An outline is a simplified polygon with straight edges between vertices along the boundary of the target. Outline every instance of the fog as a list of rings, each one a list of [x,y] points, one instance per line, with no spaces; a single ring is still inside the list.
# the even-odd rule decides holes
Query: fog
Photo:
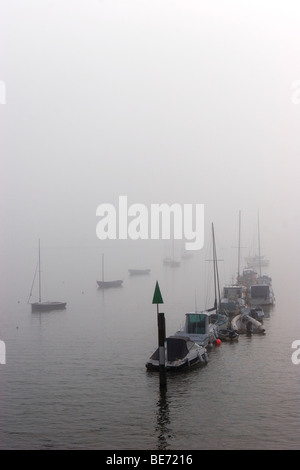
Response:
[[[72,270],[81,270],[79,260],[95,269],[100,262],[100,253],[107,251],[111,268],[123,258],[125,264],[149,264],[158,251],[160,261],[166,242],[146,240],[99,240],[96,235],[96,211],[99,204],[110,203],[117,208],[120,194],[127,196],[129,204],[205,204],[205,244],[201,257],[206,256],[213,221],[220,254],[236,264],[239,210],[242,217],[242,244],[246,256],[257,239],[257,214],[259,210],[262,252],[271,259],[272,265],[294,279],[298,270],[300,225],[299,211],[300,87],[300,2],[288,0],[252,1],[142,0],[32,1],[0,1],[1,41],[0,80],[5,84],[5,98],[0,105],[1,127],[1,231],[2,284],[6,287],[17,285],[21,267],[28,288],[36,261],[38,238],[47,249],[48,262],[57,250],[77,249],[77,258]],[[59,269],[68,258],[63,256]]]

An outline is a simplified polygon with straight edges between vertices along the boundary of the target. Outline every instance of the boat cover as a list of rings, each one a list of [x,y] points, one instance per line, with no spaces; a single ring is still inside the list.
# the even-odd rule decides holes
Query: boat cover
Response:
[[[188,353],[190,349],[193,344],[194,343],[185,337],[181,337],[177,336],[175,337],[168,337],[167,340],[167,360],[171,362],[176,360],[179,359],[183,359]]]
[[[167,361],[171,362],[179,359],[183,359],[188,353],[190,349],[194,343],[188,337],[182,336],[173,336],[166,338],[167,357]],[[150,358],[153,360],[159,360],[159,349],[157,348]]]

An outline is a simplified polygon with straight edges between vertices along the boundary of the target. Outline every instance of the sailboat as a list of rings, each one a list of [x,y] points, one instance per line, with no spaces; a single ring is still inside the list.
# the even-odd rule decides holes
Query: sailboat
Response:
[[[215,309],[216,313],[211,315],[212,320],[215,319],[215,323],[217,328],[217,338],[223,341],[230,341],[230,342],[238,340],[239,336],[237,332],[230,328],[230,320],[227,312],[222,310],[222,305],[221,301],[220,288],[217,258],[216,245],[215,239],[214,228],[213,223],[212,226],[213,253],[214,273],[215,300],[215,308],[208,311],[212,311]]]
[[[272,279],[266,275],[262,275],[262,271],[261,269],[263,265],[262,260],[260,249],[260,232],[259,217],[259,213],[257,214],[258,220],[258,248],[259,252],[258,259],[259,275],[256,279],[255,283],[250,285],[248,288],[248,295],[247,299],[251,307],[274,305],[275,301],[275,297],[274,292],[272,286]]]
[[[239,224],[238,249],[238,255],[237,278],[237,282],[230,284],[226,284],[223,289],[223,296],[221,300],[221,304],[220,308],[225,312],[228,317],[232,317],[239,313],[239,308],[245,305],[246,292],[246,288],[241,282],[240,267],[241,235],[241,211],[239,211]]]
[[[231,334],[230,338],[233,339],[238,337],[237,333],[227,328],[228,319],[226,315],[219,312],[217,297],[217,288],[218,290],[219,304],[220,304],[219,281],[217,266],[217,259],[213,223],[212,225],[213,253],[213,258],[215,298],[214,306],[211,308],[204,311],[200,311],[190,312],[185,314],[185,321],[183,326],[179,330],[175,332],[175,336],[183,336],[187,337],[192,341],[206,348],[215,344],[220,337],[225,338]]]
[[[39,298],[38,302],[35,302],[31,303],[31,306],[32,312],[40,312],[56,310],[61,310],[66,308],[66,302],[56,301],[42,301],[41,284],[41,266],[40,245],[40,241],[39,239],[38,252],[38,266],[39,288]],[[32,294],[32,288],[30,293],[29,300]],[[35,275],[34,277],[33,286],[35,279]]]
[[[174,253],[174,237],[172,240],[172,256],[165,256],[163,260],[163,264],[170,267],[179,267],[181,263],[180,260],[175,258]]]
[[[259,276],[261,276],[261,268],[269,266],[269,260],[262,255],[261,256],[260,243],[260,232],[259,215],[259,211],[257,214],[258,234],[258,254],[255,255],[251,257],[250,256],[246,258],[247,266],[249,268],[259,268]]]
[[[122,286],[123,282],[124,281],[119,279],[115,280],[112,280],[108,281],[104,280],[104,254],[102,254],[102,280],[98,280],[96,281],[98,285],[99,288],[105,288],[118,287]]]

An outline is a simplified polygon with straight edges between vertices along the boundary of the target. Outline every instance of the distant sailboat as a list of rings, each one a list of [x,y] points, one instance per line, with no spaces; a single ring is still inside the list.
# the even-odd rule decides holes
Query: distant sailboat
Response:
[[[145,268],[147,269],[128,269],[129,274],[132,275],[141,275],[150,274],[151,269]]]
[[[179,267],[181,263],[179,259],[175,259],[174,252],[174,237],[172,240],[172,256],[165,256],[163,260],[163,264],[170,267]]]
[[[275,297],[274,292],[272,286],[272,279],[266,275],[262,275],[262,267],[268,264],[268,260],[265,260],[260,251],[260,232],[259,217],[259,213],[257,214],[258,220],[258,256],[257,258],[258,260],[259,276],[256,277],[255,282],[248,287],[248,293],[247,300],[251,307],[274,305],[275,301]]]
[[[119,279],[117,280],[104,281],[104,254],[102,254],[102,280],[98,281],[98,280],[96,281],[98,285],[99,288],[105,288],[118,287],[122,286],[123,282],[124,281]]]
[[[66,308],[66,302],[56,301],[42,301],[41,286],[41,266],[40,245],[40,241],[39,239],[38,252],[38,266],[39,288],[39,300],[40,301],[31,303],[31,306],[32,312],[39,312],[57,310],[61,310]],[[32,295],[32,288],[31,290],[29,298],[29,300]],[[34,286],[35,276],[34,278],[33,284]]]
[[[263,256],[261,255],[260,242],[260,232],[259,215],[259,211],[257,215],[258,235],[258,255],[251,257],[250,256],[246,258],[247,266],[249,268],[259,268],[259,276],[261,276],[261,268],[269,266],[269,260]]]

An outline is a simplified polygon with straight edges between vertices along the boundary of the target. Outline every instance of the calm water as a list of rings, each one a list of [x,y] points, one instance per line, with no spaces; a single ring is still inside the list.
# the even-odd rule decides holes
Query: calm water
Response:
[[[299,318],[299,303],[296,282],[287,289],[287,283],[270,266],[277,303],[265,320],[266,336],[240,336],[239,343],[229,344],[223,343],[209,352],[209,365],[191,372],[169,376],[166,394],[160,394],[158,375],[145,372],[145,362],[157,345],[156,307],[151,304],[156,279],[158,279],[165,302],[161,309],[166,315],[167,334],[173,334],[183,321],[185,312],[193,309],[195,305],[195,282],[198,260],[186,260],[179,269],[162,268],[161,260],[151,265],[152,271],[149,276],[129,277],[125,271],[126,262],[123,267],[124,287],[101,292],[96,285],[96,274],[87,261],[80,266],[80,256],[71,252],[60,254],[61,265],[68,264],[66,270],[61,269],[50,281],[51,290],[56,294],[50,300],[67,300],[66,311],[32,314],[27,303],[26,288],[31,289],[27,266],[22,276],[28,276],[21,286],[16,279],[17,294],[8,288],[1,307],[1,338],[6,344],[6,365],[0,365],[1,449],[180,449],[300,449],[300,365],[294,365],[291,360],[293,340],[300,339]],[[196,302],[202,307],[201,292]],[[6,283],[13,287],[12,276]]]

